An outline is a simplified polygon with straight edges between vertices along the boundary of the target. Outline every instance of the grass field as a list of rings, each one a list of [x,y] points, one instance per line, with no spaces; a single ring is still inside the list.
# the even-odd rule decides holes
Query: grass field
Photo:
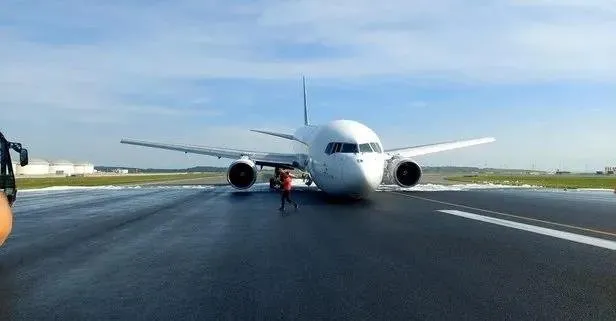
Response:
[[[74,177],[56,177],[34,178],[17,178],[16,183],[18,189],[25,189],[42,188],[56,186],[93,186],[116,185],[122,185],[144,183],[194,179],[220,177],[225,173],[211,172],[213,173],[181,174],[161,174],[149,175],[147,174],[139,175],[98,176]]]
[[[583,188],[597,188],[616,189],[616,176],[603,176],[581,175],[509,175],[505,176],[493,175],[478,175],[476,176],[461,176],[447,177],[446,179],[452,181],[483,184],[488,183],[519,186],[520,185],[529,185],[556,188],[566,188],[570,189]]]

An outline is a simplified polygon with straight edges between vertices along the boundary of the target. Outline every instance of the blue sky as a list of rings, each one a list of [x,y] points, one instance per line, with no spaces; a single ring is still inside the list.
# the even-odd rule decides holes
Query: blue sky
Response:
[[[609,0],[461,1],[394,0],[230,1],[4,1],[0,13],[0,127],[6,135],[27,145],[33,157],[92,161],[96,164],[153,167],[179,167],[229,164],[228,160],[118,144],[123,137],[183,143],[276,151],[290,150],[286,141],[249,132],[248,128],[291,130],[302,123],[301,73],[307,76],[311,121],[321,123],[340,118],[355,119],[377,130],[387,148],[486,136],[496,137],[497,143],[417,158],[424,165],[450,165],[582,170],[616,164],[616,57],[616,2]]]

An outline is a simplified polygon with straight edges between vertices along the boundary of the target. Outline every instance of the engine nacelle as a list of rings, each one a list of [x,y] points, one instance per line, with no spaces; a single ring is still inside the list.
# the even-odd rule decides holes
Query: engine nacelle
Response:
[[[406,159],[396,159],[391,162],[387,167],[387,173],[390,179],[394,181],[398,186],[405,187],[411,187],[416,185],[419,181],[422,175],[422,171],[420,166],[414,161],[410,159]]]
[[[237,189],[245,189],[249,188],[256,182],[257,174],[257,169],[256,164],[252,161],[248,159],[240,159],[233,162],[229,167],[227,173],[227,180],[231,185]]]

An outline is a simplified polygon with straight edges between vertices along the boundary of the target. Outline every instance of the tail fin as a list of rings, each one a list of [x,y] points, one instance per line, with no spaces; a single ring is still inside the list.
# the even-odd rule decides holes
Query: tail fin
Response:
[[[308,116],[307,106],[306,87],[305,82],[305,78],[306,77],[302,76],[303,88],[303,94],[304,112],[304,125],[307,126],[309,125]]]

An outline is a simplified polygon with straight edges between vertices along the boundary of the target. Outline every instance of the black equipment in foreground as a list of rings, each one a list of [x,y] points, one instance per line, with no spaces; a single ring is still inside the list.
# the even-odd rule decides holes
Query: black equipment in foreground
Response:
[[[19,153],[20,161],[19,163],[21,167],[28,165],[28,151],[19,143],[9,142],[0,131],[0,189],[7,197],[10,206],[12,206],[16,199],[17,191],[15,179],[15,175],[12,164],[10,152],[11,149],[18,153]]]

